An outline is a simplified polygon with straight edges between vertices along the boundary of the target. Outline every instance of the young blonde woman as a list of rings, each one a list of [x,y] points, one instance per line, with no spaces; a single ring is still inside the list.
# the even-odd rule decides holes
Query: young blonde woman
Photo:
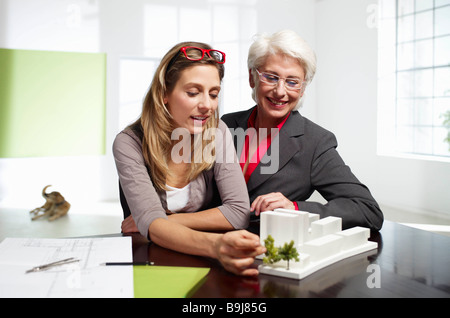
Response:
[[[248,225],[250,208],[247,190],[236,156],[231,136],[226,126],[218,117],[218,99],[224,74],[225,53],[213,49],[204,43],[184,42],[173,47],[161,61],[145,99],[141,116],[136,122],[117,135],[112,148],[119,177],[124,213],[131,212],[122,223],[122,232],[138,231],[158,245],[184,253],[217,258],[227,270],[239,275],[255,275],[259,272],[252,266],[255,257],[266,250],[260,245],[258,236],[243,230]]]

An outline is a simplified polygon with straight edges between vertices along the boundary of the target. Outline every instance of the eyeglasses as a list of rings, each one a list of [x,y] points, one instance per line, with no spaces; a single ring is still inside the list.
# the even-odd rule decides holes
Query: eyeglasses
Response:
[[[202,60],[204,58],[205,54],[206,53],[209,57],[215,61],[220,64],[224,64],[225,62],[225,57],[226,57],[225,53],[217,50],[211,49],[204,49],[196,47],[188,46],[187,47],[183,47],[179,50],[184,53],[185,57],[189,60],[194,61]]]
[[[277,75],[265,72],[261,72],[257,69],[255,69],[259,76],[261,81],[270,85],[274,86],[278,85],[279,81],[282,80],[284,81],[284,85],[286,89],[291,90],[298,90],[298,91],[302,90],[306,86],[306,82],[301,80],[301,79],[293,77],[283,78]]]

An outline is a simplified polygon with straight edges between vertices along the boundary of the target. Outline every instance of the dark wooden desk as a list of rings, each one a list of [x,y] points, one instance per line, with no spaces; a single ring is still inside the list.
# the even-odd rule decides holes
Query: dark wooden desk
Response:
[[[253,298],[279,297],[283,298],[302,297],[325,297],[329,298],[350,297],[364,297],[368,298],[377,297],[389,298],[393,297],[450,298],[450,237],[440,235],[391,222],[385,221],[383,228],[380,232],[372,233],[370,240],[378,242],[378,250],[362,254],[349,258],[318,271],[302,280],[294,280],[262,274],[255,278],[239,277],[225,271],[217,261],[206,258],[187,255],[171,251],[148,242],[145,238],[136,234],[131,235],[133,239],[133,255],[134,261],[153,261],[155,265],[197,267],[207,267],[211,269],[206,279],[198,288],[192,296],[194,298]],[[370,288],[366,282],[373,282],[372,278],[379,272],[379,288]]]

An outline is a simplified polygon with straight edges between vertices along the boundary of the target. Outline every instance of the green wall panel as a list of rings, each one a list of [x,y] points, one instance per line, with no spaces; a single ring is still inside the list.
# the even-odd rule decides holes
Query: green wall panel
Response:
[[[94,155],[106,154],[106,54],[0,49],[0,158],[9,158],[53,156]]]

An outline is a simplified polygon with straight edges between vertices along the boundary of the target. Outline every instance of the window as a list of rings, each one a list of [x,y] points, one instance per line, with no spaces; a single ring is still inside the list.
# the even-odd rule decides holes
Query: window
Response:
[[[120,57],[119,94],[120,98],[119,119],[119,131],[136,121],[139,117],[142,109],[143,102],[155,71],[160,61],[154,58],[134,57]]]
[[[378,149],[380,154],[406,154],[425,158],[450,160],[450,142],[446,141],[449,131],[444,124],[446,117],[450,115],[450,0],[379,0],[379,55],[378,80],[379,92],[378,96],[379,114],[379,142]]]

